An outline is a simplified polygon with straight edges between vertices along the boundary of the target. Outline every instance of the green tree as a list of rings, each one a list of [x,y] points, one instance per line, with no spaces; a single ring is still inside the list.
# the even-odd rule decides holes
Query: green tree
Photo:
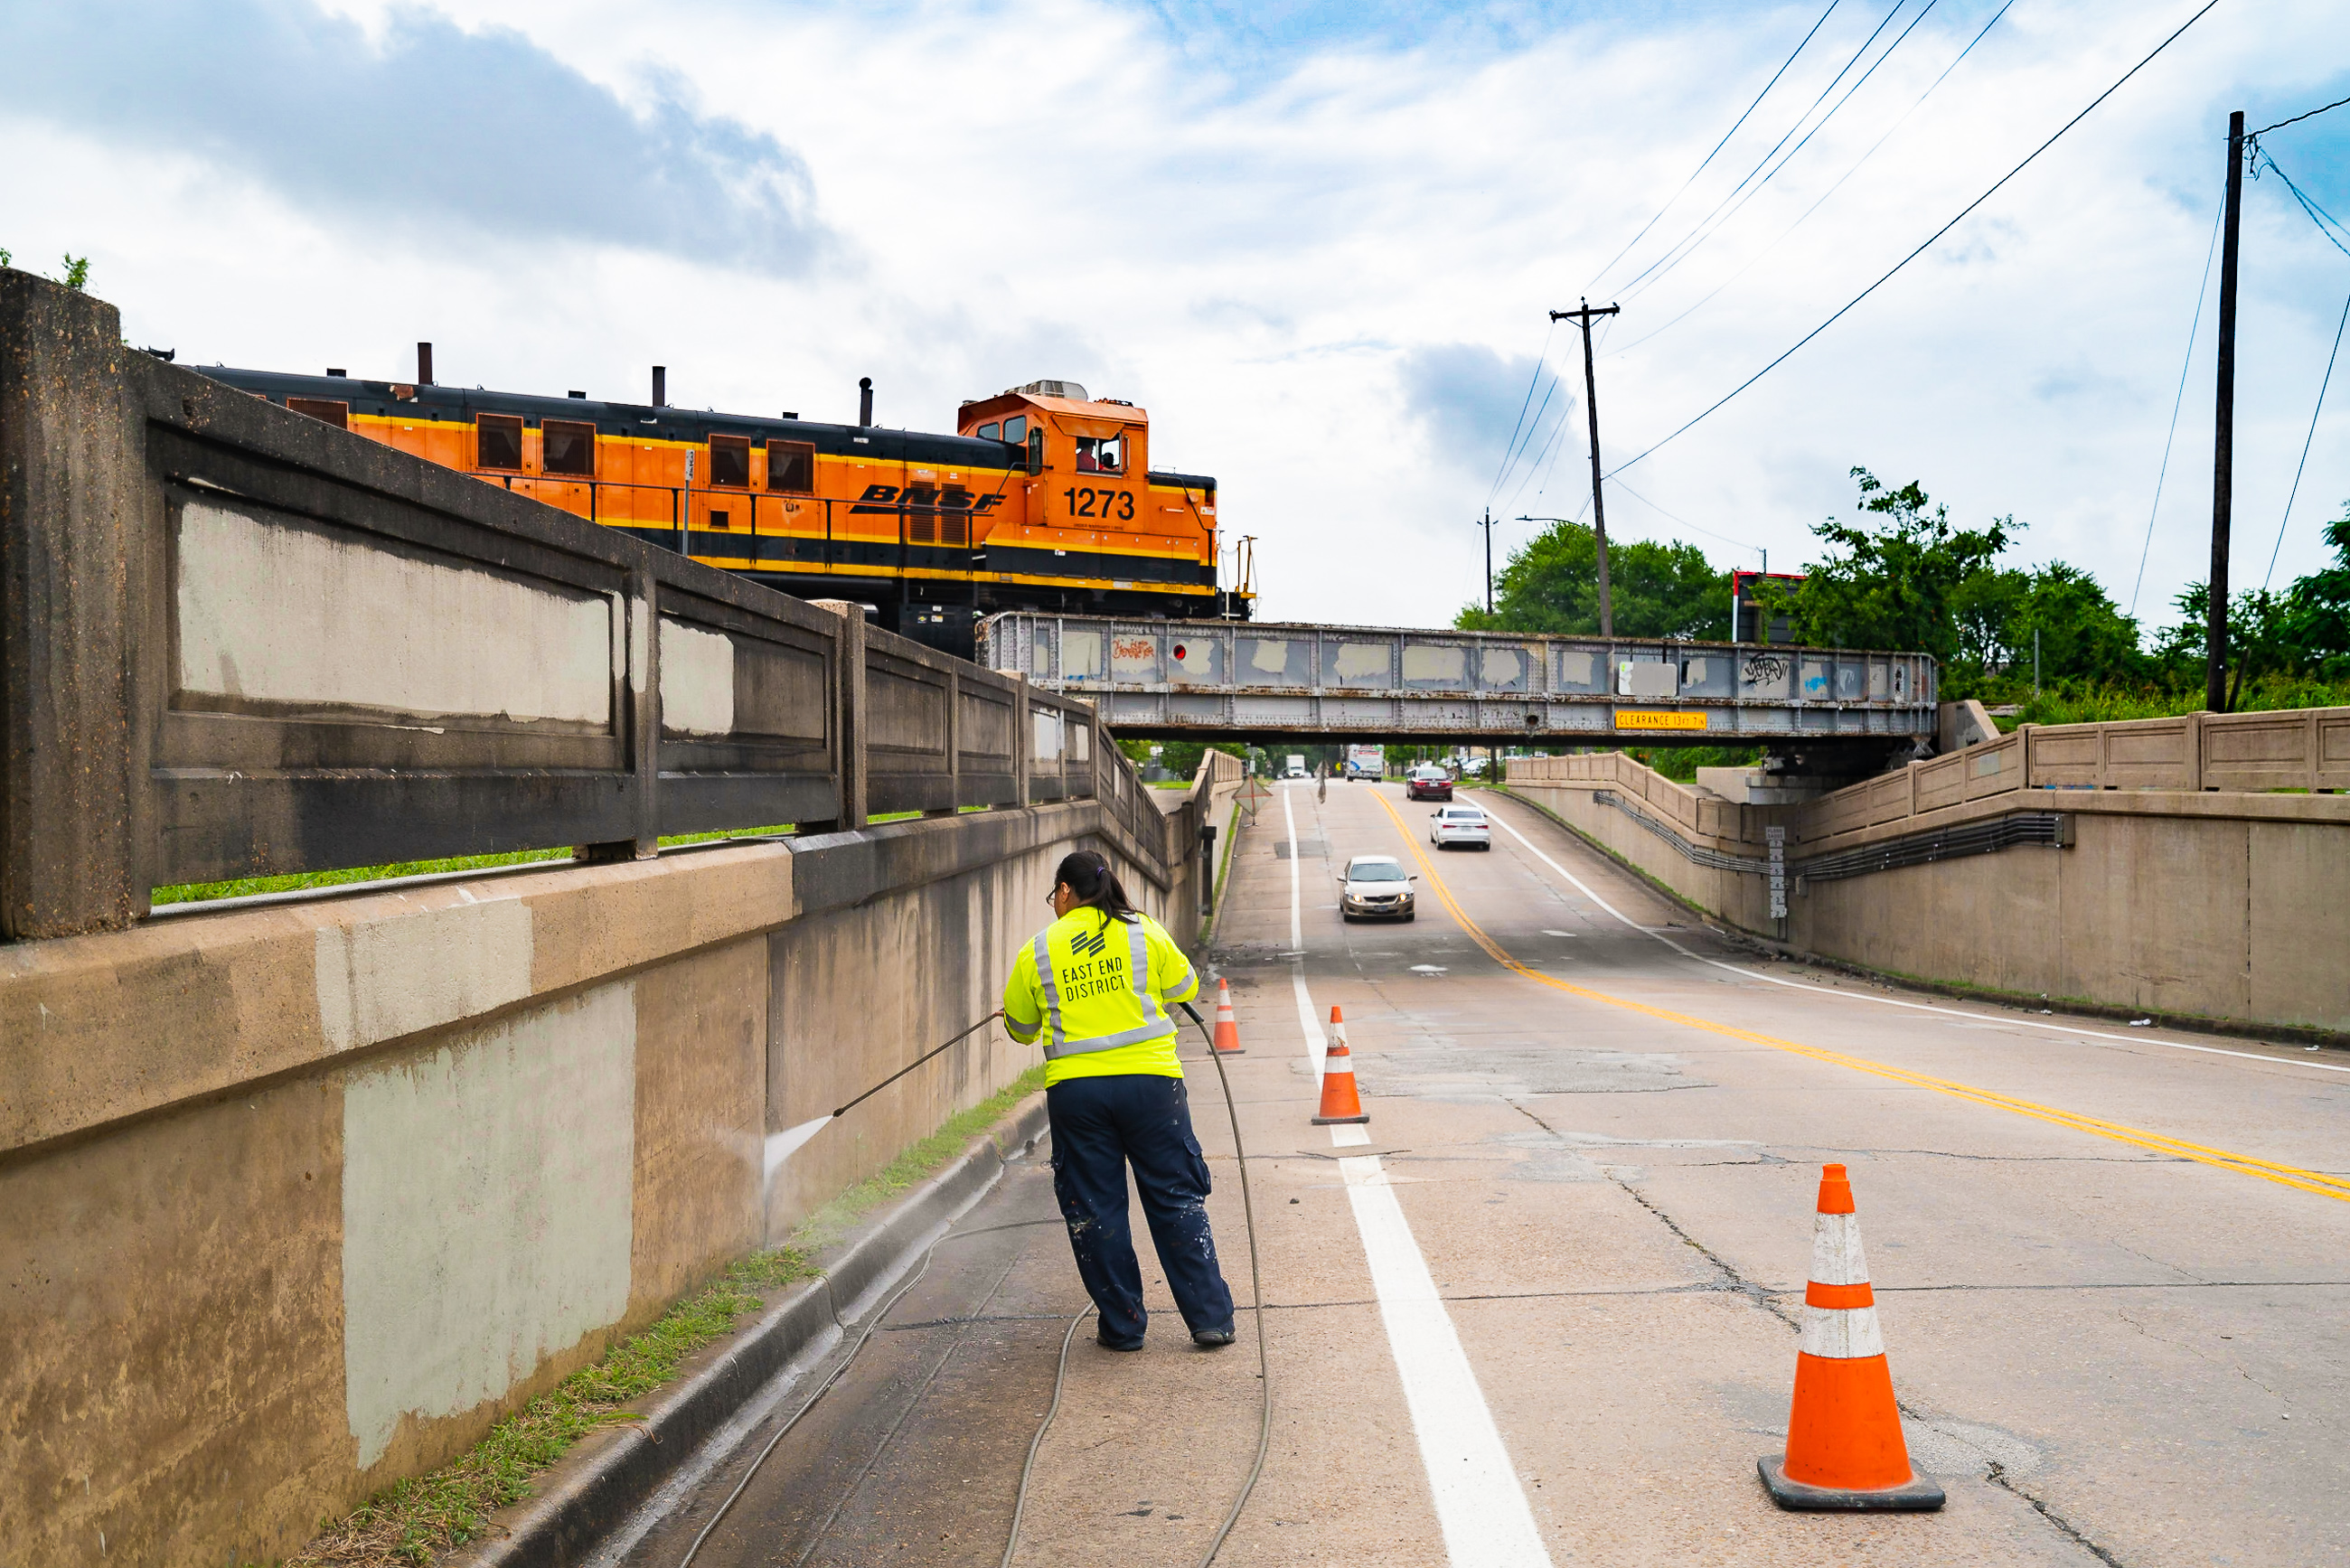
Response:
[[[2345,502],[2345,515],[2327,524],[2324,535],[2335,554],[2335,565],[2296,580],[2284,595],[2280,639],[2300,669],[2331,680],[2350,680],[2350,502]]]
[[[1813,530],[1830,548],[1825,558],[1808,566],[1804,582],[1791,587],[1765,582],[1757,592],[1768,610],[1787,616],[1796,641],[1821,645],[1929,652],[1947,664],[1958,660],[1965,643],[1957,614],[1965,604],[1981,623],[1985,617],[2012,613],[2012,597],[1986,587],[1978,595],[1961,594],[1962,584],[1985,572],[2010,541],[2012,519],[1998,519],[1981,531],[1951,527],[1946,507],[1933,504],[1917,482],[1889,490],[1865,468],[1855,467],[1862,510],[1882,521],[1855,524],[1829,518]],[[1972,631],[1978,656],[1990,646],[1983,624]]]
[[[1458,628],[1596,636],[1599,630],[1596,535],[1587,524],[1557,522],[1514,551],[1496,579],[1495,609],[1490,616],[1479,606],[1465,607],[1454,620]],[[1609,559],[1614,631],[1623,637],[1725,640],[1729,635],[1728,574],[1712,566],[1699,547],[1677,542],[1610,542]]]

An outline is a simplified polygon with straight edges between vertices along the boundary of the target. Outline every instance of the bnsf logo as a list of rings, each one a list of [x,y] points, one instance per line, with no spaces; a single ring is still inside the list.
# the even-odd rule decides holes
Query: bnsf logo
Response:
[[[942,487],[920,483],[907,486],[901,493],[896,486],[877,483],[868,485],[858,502],[851,509],[852,513],[893,513],[901,509],[949,510],[968,512],[975,515],[986,514],[1000,505],[1004,498],[999,493],[974,497],[966,487],[955,483]]]

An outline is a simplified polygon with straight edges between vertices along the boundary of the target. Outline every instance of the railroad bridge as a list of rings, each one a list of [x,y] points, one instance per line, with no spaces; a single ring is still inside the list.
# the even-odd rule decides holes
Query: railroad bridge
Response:
[[[1936,733],[1938,669],[1928,654],[1766,645],[1277,623],[1182,622],[1019,611],[993,616],[981,627],[979,662],[1050,691],[1089,697],[1118,732],[1152,739],[1211,734],[1262,742],[1345,738],[1401,742],[1722,743],[1830,742],[1839,751],[1923,741]]]

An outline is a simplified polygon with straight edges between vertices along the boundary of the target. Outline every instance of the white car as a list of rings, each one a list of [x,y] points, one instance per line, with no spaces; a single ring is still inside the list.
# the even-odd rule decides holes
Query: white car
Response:
[[[1440,848],[1461,845],[1491,850],[1491,828],[1485,814],[1475,805],[1449,805],[1431,815],[1430,840]]]
[[[1350,860],[1340,877],[1342,920],[1373,917],[1398,918],[1408,922],[1415,919],[1414,894],[1409,884],[1417,879],[1407,876],[1396,857],[1381,856],[1358,856]]]

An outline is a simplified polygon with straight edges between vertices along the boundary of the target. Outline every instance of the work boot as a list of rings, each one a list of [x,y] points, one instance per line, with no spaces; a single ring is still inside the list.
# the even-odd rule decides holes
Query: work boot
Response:
[[[1138,1337],[1130,1342],[1121,1342],[1098,1334],[1096,1337],[1096,1343],[1104,1349],[1124,1353],[1138,1352],[1144,1348],[1145,1342],[1143,1338]]]
[[[1235,1338],[1234,1329],[1198,1329],[1191,1334],[1195,1344],[1203,1348],[1215,1349],[1232,1345]]]

